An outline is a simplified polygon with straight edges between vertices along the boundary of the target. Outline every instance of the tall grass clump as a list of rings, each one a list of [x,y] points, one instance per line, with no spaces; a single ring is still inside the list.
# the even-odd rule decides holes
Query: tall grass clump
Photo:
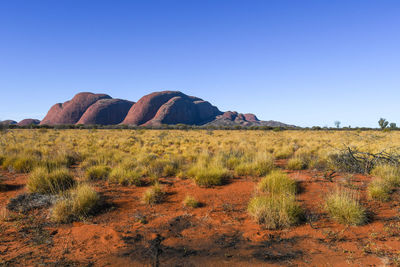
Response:
[[[160,203],[164,200],[165,196],[165,193],[160,185],[161,184],[156,183],[150,188],[146,191],[145,192],[142,199],[145,204],[151,205]]]
[[[105,180],[108,178],[111,171],[111,168],[107,166],[104,166],[99,165],[95,166],[92,166],[88,168],[85,172],[85,178],[88,180],[96,181],[97,180]]]
[[[276,159],[286,159],[292,156],[294,152],[293,147],[288,146],[285,146],[278,148],[274,150],[274,155]]]
[[[273,194],[289,194],[294,195],[296,192],[297,187],[296,182],[292,179],[285,173],[284,172],[279,170],[274,170],[276,171],[273,171],[261,180],[258,185],[258,189],[263,192]]]
[[[74,177],[70,174],[69,170],[65,168],[61,168],[49,171],[46,167],[36,167],[30,174],[28,178],[27,185],[28,191],[33,193],[52,194],[56,194],[62,192],[71,188],[75,183]]]
[[[38,163],[36,159],[24,156],[22,157],[8,157],[3,159],[2,165],[3,169],[5,169],[12,172],[23,173],[29,173]]]
[[[248,207],[248,212],[259,224],[263,224],[266,228],[270,229],[274,229],[288,227],[296,224],[300,222],[303,212],[301,208],[296,201],[294,195],[282,194],[278,195],[261,195],[253,197],[250,201]]]
[[[293,157],[288,160],[287,167],[290,170],[303,170],[307,168],[307,162],[306,162],[300,157]]]
[[[367,189],[368,195],[371,199],[380,201],[384,202],[389,200],[392,190],[392,186],[385,180],[381,178],[377,178],[372,180],[369,184]]]
[[[86,184],[79,184],[76,188],[72,189],[66,197],[59,200],[55,203],[52,209],[51,214],[51,219],[56,222],[61,223],[66,223],[77,220],[82,220],[86,218],[90,215],[94,213],[99,206],[100,202],[100,197],[98,193],[92,188]]]
[[[222,185],[227,182],[231,175],[228,169],[219,164],[213,163],[208,164],[203,162],[198,162],[188,170],[188,176],[194,179],[195,183],[200,186],[209,187],[213,186]]]
[[[299,204],[297,203],[295,198],[296,188],[296,183],[293,179],[289,178],[287,174],[279,170],[275,170],[262,179],[257,185],[258,193],[250,201],[248,205],[248,212],[258,223],[262,224],[269,229],[274,229],[286,227],[299,223],[303,216],[303,211]]]
[[[372,168],[371,175],[375,176],[371,182],[369,183],[367,193],[368,191],[368,196],[372,199],[380,201],[388,201],[392,192],[393,192],[396,187],[400,186],[400,171],[399,167],[390,165],[379,165]]]
[[[396,166],[390,165],[378,165],[372,169],[371,174],[372,175],[383,179],[391,185],[389,186],[396,187],[400,186],[400,168]]]
[[[328,213],[331,218],[338,222],[342,224],[353,225],[360,225],[366,223],[366,216],[365,209],[361,205],[359,201],[359,196],[351,191],[338,188],[328,196],[325,202],[325,209]]]
[[[234,171],[236,175],[243,176],[247,175],[254,176],[258,176],[258,177],[266,175],[268,173],[273,170],[274,166],[274,158],[272,155],[268,154],[259,154],[254,157],[240,163],[234,167]]]
[[[142,175],[138,170],[134,169],[130,169],[123,166],[118,166],[114,168],[113,168],[109,175],[109,179],[108,177],[109,182],[113,183],[117,183],[123,185],[134,185],[139,186],[143,185]]]

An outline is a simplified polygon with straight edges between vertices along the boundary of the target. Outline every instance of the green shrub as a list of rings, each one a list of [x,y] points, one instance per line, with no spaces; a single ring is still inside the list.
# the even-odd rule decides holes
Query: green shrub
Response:
[[[380,201],[387,201],[390,199],[390,195],[392,191],[392,188],[389,182],[388,182],[383,179],[379,178],[373,180],[369,183],[367,193],[368,191],[368,196],[372,199]]]
[[[159,184],[158,183],[154,185],[146,191],[145,192],[143,196],[143,203],[151,205],[160,203],[164,200],[165,196],[165,193]]]
[[[365,210],[359,202],[358,196],[350,191],[341,189],[337,189],[328,196],[325,203],[325,208],[331,218],[338,222],[343,224],[354,225],[360,225],[366,222],[366,217]]]
[[[139,186],[143,185],[142,174],[138,171],[136,170],[126,169],[123,167],[119,166],[117,167],[112,169],[108,179],[111,183],[117,183],[123,185],[134,185]]]
[[[47,168],[43,167],[36,167],[31,173],[28,178],[27,185],[28,191],[45,194],[54,194],[65,191],[72,187],[76,183],[73,177],[70,173],[68,169],[61,168],[53,170],[49,172]]]
[[[302,209],[296,202],[294,195],[286,194],[281,194],[279,195],[261,195],[253,197],[250,201],[248,207],[248,212],[258,223],[263,224],[266,228],[270,229],[274,229],[288,227],[299,223],[302,217],[303,213]]]
[[[107,166],[91,166],[85,171],[85,175],[87,180],[106,180],[108,177],[111,171],[111,168]]]
[[[81,220],[92,214],[98,208],[100,201],[100,195],[87,184],[80,184],[75,188],[70,191],[67,197],[59,200],[56,203],[53,207],[51,213],[51,217],[53,221],[60,223],[67,223],[76,220]]]
[[[183,204],[188,207],[195,208],[196,208],[200,206],[200,202],[199,202],[192,196],[188,196],[190,195],[186,196],[184,200],[183,199]]]
[[[263,192],[273,194],[295,194],[296,192],[296,186],[297,188],[296,182],[292,179],[285,173],[279,170],[274,170],[276,171],[273,171],[260,181],[258,185],[258,189]]]

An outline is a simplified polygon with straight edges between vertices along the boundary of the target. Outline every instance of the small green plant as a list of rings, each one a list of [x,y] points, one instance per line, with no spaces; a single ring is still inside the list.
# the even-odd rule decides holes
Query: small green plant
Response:
[[[111,168],[107,166],[104,166],[98,165],[96,166],[92,166],[88,168],[85,172],[85,176],[87,180],[93,180],[91,181],[102,180],[106,180],[108,177],[111,171]]]
[[[55,203],[52,209],[51,214],[51,219],[56,222],[61,223],[67,223],[76,220],[82,220],[86,218],[93,213],[98,208],[100,201],[100,195],[87,184],[79,184],[76,188],[72,189],[66,197],[59,200]]]
[[[44,167],[36,167],[31,173],[28,179],[27,184],[28,191],[35,193],[50,194],[56,194],[67,190],[71,188],[75,183],[74,177],[70,174],[69,170],[65,168],[61,168],[50,171]]]
[[[192,196],[187,195],[183,201],[184,206],[194,208],[196,208],[200,206],[200,202],[198,201]]]
[[[260,181],[258,185],[258,189],[263,192],[273,194],[295,194],[296,190],[296,183],[293,179],[289,178],[287,174],[279,170],[274,170],[276,171],[273,171]]]
[[[160,185],[160,184],[157,183],[154,185],[146,191],[145,192],[143,196],[143,202],[150,205],[157,204],[163,202],[163,201],[165,197],[165,193]]]
[[[296,224],[300,222],[303,215],[303,212],[301,208],[296,202],[294,195],[286,194],[282,194],[278,195],[261,195],[253,197],[250,201],[248,207],[248,212],[258,223],[263,224],[266,228],[270,229],[274,229],[288,227]]]
[[[327,198],[325,202],[325,210],[327,211],[331,218],[340,223],[350,225],[360,225],[366,223],[366,218],[365,209],[360,205],[358,195],[348,190],[340,189],[336,189],[336,191],[332,192]]]

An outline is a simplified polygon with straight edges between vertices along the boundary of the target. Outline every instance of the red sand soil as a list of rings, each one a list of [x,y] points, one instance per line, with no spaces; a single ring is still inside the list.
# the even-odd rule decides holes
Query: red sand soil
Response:
[[[149,187],[142,187],[111,185],[106,182],[97,182],[95,187],[111,205],[101,213],[84,222],[61,225],[52,224],[48,219],[49,209],[34,210],[28,214],[23,215],[6,212],[4,208],[9,199],[25,191],[26,176],[2,172],[7,189],[0,191],[0,207],[6,219],[0,220],[0,265],[36,265],[47,264],[55,266],[83,266],[87,265],[102,266],[155,266],[157,262],[161,266],[276,266],[289,265],[312,266],[378,266],[399,264],[400,256],[400,237],[399,192],[394,192],[392,201],[385,203],[365,200],[365,188],[371,177],[359,175],[339,174],[330,182],[323,178],[323,173],[312,171],[295,171],[288,174],[299,182],[300,189],[298,200],[307,212],[306,221],[299,225],[288,229],[276,230],[266,230],[251,219],[246,210],[248,201],[254,193],[254,189],[258,179],[249,177],[233,179],[229,184],[212,188],[200,188],[191,181],[174,178],[160,179],[167,193],[166,202],[151,206],[146,205],[141,202],[142,193]],[[323,210],[323,200],[327,192],[334,189],[338,184],[359,189],[363,192],[361,200],[371,214],[369,224],[357,227],[340,225],[331,221]],[[181,204],[186,195],[190,195],[202,202],[203,206],[199,208],[186,208]]]

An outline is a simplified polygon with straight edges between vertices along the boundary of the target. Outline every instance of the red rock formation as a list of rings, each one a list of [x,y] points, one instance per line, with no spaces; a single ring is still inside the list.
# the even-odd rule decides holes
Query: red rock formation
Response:
[[[259,120],[256,116],[256,115],[249,113],[245,114],[243,114],[246,121],[253,122],[259,122]]]
[[[186,124],[200,124],[213,119],[221,113],[217,108],[199,98],[186,95],[177,91],[164,91],[150,94],[143,97],[135,104],[132,107],[122,124],[143,125],[175,124],[181,123]]]
[[[155,92],[148,95],[144,96],[136,103],[132,106],[122,124],[139,125],[143,124],[154,118],[160,107],[167,102],[172,98],[178,96],[183,96],[184,94],[180,92],[176,91],[164,91],[160,92]]]
[[[5,121],[0,121],[0,125],[15,125],[18,123],[16,121],[12,120],[3,120]]]
[[[79,94],[75,95],[73,99],[62,104],[58,103],[51,107],[45,118],[41,121],[40,125],[46,124],[50,125],[61,124],[74,124],[79,121],[79,120],[83,114],[88,108],[90,106],[100,99],[111,99],[111,97],[105,94],[96,94],[84,92]]]
[[[121,123],[134,103],[130,101],[118,99],[102,99],[99,100],[88,108],[77,123],[78,124],[91,124],[110,125],[117,124]]]
[[[136,103],[125,100],[117,99],[113,99],[109,96],[104,94],[82,93],[75,95],[73,99],[62,104],[60,103],[53,105],[43,120],[40,124],[47,124],[51,125],[62,124],[94,124],[107,125],[120,124],[154,126],[165,124],[209,125],[222,126],[292,126],[273,121],[261,121],[253,114],[244,114],[232,111],[222,112],[208,102],[196,97],[190,96],[178,91],[163,91],[152,93],[143,97]],[[19,125],[24,125],[37,122],[28,121],[21,121]]]
[[[40,120],[34,119],[23,119],[25,120],[21,120],[20,123],[19,121],[17,125],[20,126],[38,125],[40,122]]]

